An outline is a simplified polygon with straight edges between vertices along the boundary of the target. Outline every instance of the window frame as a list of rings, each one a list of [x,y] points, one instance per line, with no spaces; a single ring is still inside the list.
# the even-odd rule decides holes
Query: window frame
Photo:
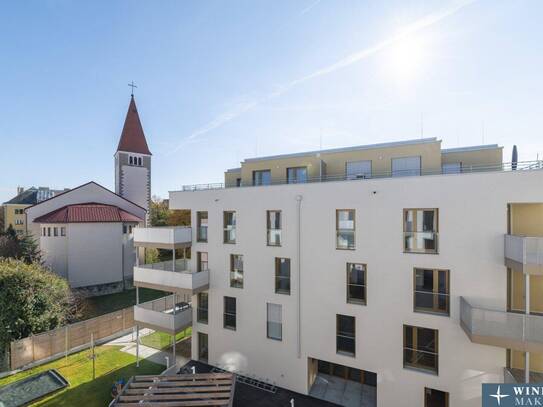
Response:
[[[209,261],[208,252],[198,251],[197,254],[197,272],[209,271]],[[205,254],[206,256],[206,260],[202,260],[202,254]],[[204,269],[202,266],[204,263],[206,266]]]
[[[440,392],[444,394],[445,394],[445,407],[449,407],[450,399],[450,393],[446,391],[436,389],[427,387],[425,387],[424,390],[424,407],[428,407],[427,392],[429,391],[433,391]]]
[[[429,328],[406,324],[404,324],[403,327],[403,369],[413,370],[438,376],[439,374],[439,330],[437,329]],[[416,365],[406,361],[406,351],[420,352],[432,355],[435,357],[435,369],[426,367],[420,364]],[[420,329],[429,330],[434,332],[435,352],[424,350],[418,348],[418,330]],[[414,329],[412,334],[414,345],[413,349],[407,346],[407,329]]]
[[[223,328],[226,329],[236,331],[237,329],[237,301],[236,297],[227,296],[223,296]],[[233,299],[234,308],[234,312],[227,312],[227,299]],[[233,326],[229,325],[227,325],[227,316],[233,317],[234,321],[234,325]]]
[[[237,236],[236,237],[237,225],[237,215],[235,210],[231,210],[227,211],[223,211],[223,244],[236,244]],[[233,213],[233,223],[227,225],[227,216]],[[233,230],[234,232],[234,240],[227,239],[227,235],[228,237]]]
[[[236,288],[243,289],[244,285],[244,256],[240,254],[230,254],[230,269],[229,276],[230,288]],[[236,258],[238,258],[238,263],[241,259],[241,269],[235,267],[236,262]],[[236,273],[241,275],[241,279],[232,278]],[[241,281],[239,284],[235,284],[236,281]]]
[[[259,170],[253,170],[252,173],[252,185],[255,186],[266,186],[271,185],[272,182],[271,169],[261,169]],[[261,176],[265,173],[269,174],[269,178],[268,182],[263,182],[263,177]],[[258,184],[257,182],[257,174],[260,175]]]
[[[266,334],[267,338],[273,340],[282,342],[283,336],[283,320],[282,315],[283,317],[282,308],[282,304],[270,303],[266,303]],[[281,319],[280,322],[272,321],[270,321],[270,306],[275,306],[279,307],[280,311],[280,315]],[[280,335],[279,337],[275,337],[270,335],[270,323],[276,323],[280,324],[279,327]]]
[[[439,208],[404,208],[402,214],[403,233],[402,246],[404,253],[417,254],[439,254]],[[407,231],[407,215],[411,211],[430,211],[434,212],[433,225],[433,229],[431,232],[427,231]],[[414,237],[418,233],[433,233],[435,245],[435,249],[415,249],[411,250],[406,247],[406,239],[407,235],[412,233]]]
[[[208,224],[209,218],[208,211],[198,211],[196,212],[197,224],[197,239],[196,237],[197,242],[203,243],[207,243],[208,241]],[[202,219],[205,219],[200,215],[205,214],[206,223],[205,226],[202,226]],[[205,240],[202,236],[201,229],[205,228],[206,232],[205,233]]]
[[[362,263],[358,263],[346,262],[346,302],[350,304],[359,305],[367,305],[367,264]],[[351,265],[358,265],[363,266],[363,278],[364,284],[354,284],[350,283],[350,277]],[[353,300],[350,296],[350,289],[349,291],[350,286],[355,286],[363,288],[363,300],[355,299]]]
[[[209,293],[207,292],[199,292],[197,295],[197,321],[198,323],[207,324],[209,323]],[[206,307],[202,307],[202,297],[205,296],[206,298],[205,303],[206,301]],[[205,313],[205,319],[203,316]]]
[[[266,234],[267,246],[274,247],[282,247],[282,227],[283,219],[281,210],[266,210],[266,224],[267,230]],[[277,214],[275,216],[279,215],[279,229],[272,228],[270,216],[273,213]],[[270,238],[270,232],[276,232],[279,231],[279,244],[271,243]]]
[[[296,166],[294,167],[288,167],[286,170],[286,183],[289,184],[294,184],[307,183],[309,178],[308,173],[308,167],[306,166]],[[298,178],[298,170],[303,170],[301,169],[305,170],[305,178],[303,181],[299,181]],[[296,177],[292,181],[289,177],[289,170],[296,170],[295,173]]]
[[[336,236],[335,240],[336,242],[335,247],[336,245],[336,250],[356,250],[356,209],[336,209]],[[353,229],[339,229],[339,213],[342,212],[353,212]],[[353,237],[353,242],[352,247],[346,246],[348,247],[340,247],[338,244],[339,238],[341,231],[352,231]]]
[[[413,267],[413,311],[419,313],[425,313],[450,317],[450,269],[427,268],[421,267]],[[417,290],[417,272],[422,271],[423,272],[427,270],[432,271],[432,291],[427,291]],[[433,297],[433,305],[432,309],[417,306],[417,293],[426,294],[431,294]],[[439,275],[440,271],[445,273],[446,294],[439,293]],[[440,297],[446,298],[446,312],[439,309],[438,302]]]
[[[275,270],[274,279],[275,284],[274,291],[276,294],[287,295],[291,296],[291,284],[292,280],[291,265],[291,259],[283,257],[275,257],[274,262],[274,266]],[[286,260],[288,263],[288,270],[289,274],[288,277],[283,276],[278,273],[281,269],[281,264],[282,264],[281,260]],[[284,289],[279,288],[278,281],[287,280],[288,278],[288,292]]]
[[[354,316],[342,314],[336,314],[336,354],[353,357],[356,357],[356,317]],[[340,335],[339,327],[340,325],[340,317],[352,318],[353,328],[353,332],[352,336],[343,334],[344,335]],[[339,343],[338,339],[339,337],[354,341],[353,342],[353,352],[348,351],[339,349]]]

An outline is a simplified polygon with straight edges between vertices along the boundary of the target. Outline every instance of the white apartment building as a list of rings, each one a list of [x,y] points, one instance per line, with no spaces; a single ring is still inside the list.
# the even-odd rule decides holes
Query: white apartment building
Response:
[[[225,172],[225,185],[193,186],[170,192],[170,209],[191,209],[192,229],[181,232],[169,228],[168,237],[159,237],[154,229],[135,229],[136,246],[191,247],[191,258],[181,265],[149,265],[134,269],[134,285],[158,288],[177,294],[192,295],[193,358],[295,391],[347,405],[454,407],[481,406],[481,383],[542,380],[543,364],[543,166],[541,162],[502,164],[502,148],[494,145],[444,150],[436,138],[245,160],[240,168]],[[327,394],[326,386],[343,380],[347,390],[352,383],[362,386],[362,401],[349,399],[350,394]]]

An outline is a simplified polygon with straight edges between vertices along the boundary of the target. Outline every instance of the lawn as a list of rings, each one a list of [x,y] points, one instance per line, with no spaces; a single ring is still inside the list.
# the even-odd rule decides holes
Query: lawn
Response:
[[[84,299],[81,321],[87,319],[123,309],[132,306],[136,304],[136,289],[130,289],[122,292]],[[140,303],[141,303],[153,300],[162,297],[166,294],[161,291],[144,288],[139,288]]]
[[[140,360],[140,367],[136,369],[135,356],[120,351],[118,346],[101,346],[96,348],[96,379],[92,381],[92,362],[89,358],[90,349],[70,355],[67,359],[63,358],[54,361],[2,379],[0,379],[0,387],[9,383],[42,371],[54,368],[68,380],[70,386],[32,405],[34,406],[65,406],[100,407],[107,406],[112,399],[111,390],[115,381],[122,378],[126,381],[132,376],[146,374],[159,374],[166,367],[144,360]]]
[[[170,347],[171,345],[172,336],[169,334],[157,331],[149,335],[143,336],[139,339],[141,344],[147,346],[157,349],[161,350]],[[191,336],[192,331],[192,327],[188,327],[185,331],[179,332],[176,336],[176,342],[180,341],[180,340]]]

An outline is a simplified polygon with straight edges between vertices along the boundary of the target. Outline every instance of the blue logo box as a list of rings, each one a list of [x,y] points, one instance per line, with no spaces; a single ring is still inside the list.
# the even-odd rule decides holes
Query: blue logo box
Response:
[[[516,406],[543,406],[543,383],[515,384],[507,384],[502,383],[498,384],[482,384],[482,407],[509,407]]]

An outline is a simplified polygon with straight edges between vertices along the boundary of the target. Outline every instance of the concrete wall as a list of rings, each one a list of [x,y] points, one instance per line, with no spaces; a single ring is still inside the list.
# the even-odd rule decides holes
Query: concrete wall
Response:
[[[41,234],[39,238],[40,248],[44,257],[44,261],[46,266],[59,275],[64,278],[69,279],[68,270],[68,245],[67,232],[65,236],[61,236],[61,228],[65,228],[68,229],[66,224],[41,224],[40,231],[44,228],[51,228],[51,236]],[[56,226],[59,234],[55,237],[53,231]]]
[[[511,202],[543,202],[543,171],[511,172],[395,178],[204,191],[170,193],[170,208],[175,209],[191,209],[194,217],[199,210],[209,211],[208,243],[193,242],[192,252],[209,252],[210,285],[209,294],[209,325],[195,323],[194,331],[209,334],[209,363],[234,366],[241,371],[267,378],[281,386],[301,392],[308,392],[308,358],[315,358],[376,372],[378,376],[377,398],[379,406],[423,406],[424,386],[449,391],[451,407],[481,406],[481,382],[501,382],[506,361],[506,349],[471,343],[459,324],[459,296],[467,297],[474,305],[505,310],[507,305],[507,275],[504,263],[504,235],[507,231],[507,204]],[[413,312],[413,267],[450,269],[451,317]],[[403,208],[439,208],[439,254],[407,254],[402,251],[402,216]],[[439,376],[403,368],[403,324],[439,329]],[[345,266],[347,262],[367,263],[367,306],[346,304]],[[335,250],[335,210],[339,208],[356,208],[356,250]],[[336,314],[356,316],[356,358],[336,354]],[[291,296],[274,293],[274,257],[291,257]],[[267,247],[265,214],[267,209],[281,209],[283,216],[283,243],[281,247]],[[283,305],[283,341],[266,339],[266,306],[269,302]],[[229,254],[244,254],[244,289],[229,288]],[[235,245],[222,244],[222,214],[224,210],[237,210],[237,241]],[[237,297],[237,331],[222,328],[223,296]],[[297,195],[302,196],[300,257],[297,242],[298,226]],[[298,318],[301,318],[301,357],[298,356]],[[197,358],[197,340],[193,345],[193,358]],[[301,278],[296,274],[300,264]]]
[[[498,147],[494,148],[487,148],[471,151],[461,151],[455,152],[453,148],[450,152],[443,152],[442,157],[442,164],[451,163],[461,163],[463,167],[468,168],[471,166],[491,166],[501,164],[503,161],[503,147]]]

